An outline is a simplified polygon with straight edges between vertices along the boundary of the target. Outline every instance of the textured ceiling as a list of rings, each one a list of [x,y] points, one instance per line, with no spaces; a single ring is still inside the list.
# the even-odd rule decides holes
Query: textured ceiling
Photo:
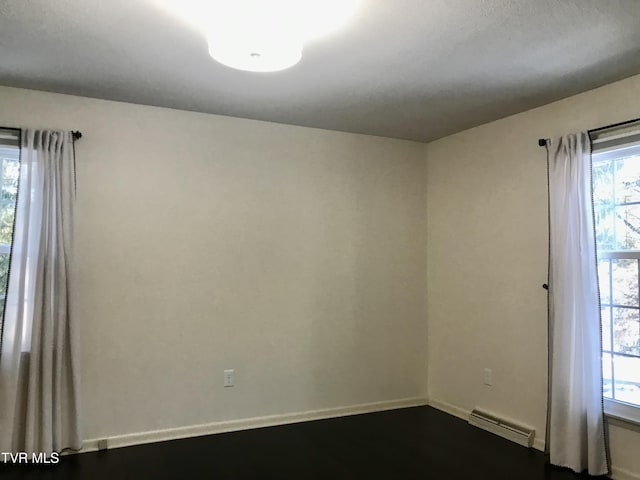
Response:
[[[255,74],[228,69],[209,58],[204,34],[159,7],[157,0],[0,0],[0,84],[344,131],[427,141],[640,73],[640,0],[363,0],[363,6],[348,27],[306,46],[302,61],[290,70],[268,74]]]

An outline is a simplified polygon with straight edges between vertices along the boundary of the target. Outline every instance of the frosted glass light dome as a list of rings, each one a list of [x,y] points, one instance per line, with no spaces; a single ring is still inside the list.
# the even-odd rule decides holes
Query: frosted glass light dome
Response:
[[[291,67],[298,63],[302,56],[302,46],[292,45],[272,47],[263,43],[259,44],[234,45],[232,48],[222,42],[209,38],[209,53],[214,60],[229,67],[240,70],[259,72],[271,72],[283,70]]]
[[[286,69],[298,63],[302,57],[303,42],[297,32],[281,30],[275,19],[264,25],[246,18],[244,23],[227,22],[210,29],[208,36],[209,54],[217,61],[232,68],[257,72],[270,72]]]
[[[209,54],[217,61],[232,68],[257,72],[269,72],[281,70],[291,67],[300,61],[305,43],[320,36],[328,34],[344,25],[359,7],[361,0],[161,0],[167,8],[177,15],[196,25],[207,34]]]

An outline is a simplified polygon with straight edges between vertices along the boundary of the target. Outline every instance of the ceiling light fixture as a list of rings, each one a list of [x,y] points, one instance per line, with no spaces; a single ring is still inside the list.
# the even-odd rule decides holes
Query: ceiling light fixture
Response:
[[[330,33],[343,26],[357,10],[362,0],[161,0],[173,12],[195,24],[207,34],[209,53],[216,61],[235,69],[257,72],[272,72],[286,69],[298,63],[301,59],[304,46],[308,41]]]

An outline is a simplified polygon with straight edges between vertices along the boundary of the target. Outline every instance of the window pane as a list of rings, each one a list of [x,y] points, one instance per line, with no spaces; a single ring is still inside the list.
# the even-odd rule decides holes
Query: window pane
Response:
[[[640,321],[638,309],[624,308],[613,308],[614,334],[614,350],[619,353],[625,353],[635,355],[640,355]]]
[[[610,304],[610,288],[609,281],[610,283],[609,268],[609,260],[602,260],[598,262],[598,271],[600,294],[601,304]]]
[[[4,158],[2,168],[3,168],[2,175],[2,186],[0,200],[7,201],[13,203],[16,201],[17,194],[19,171],[19,163],[16,158]]]
[[[14,222],[15,210],[15,204],[6,204],[0,206],[0,244],[11,244],[12,240],[13,226]]]
[[[608,161],[603,162],[594,162],[592,170],[594,207],[596,226],[596,240],[598,249],[606,251],[615,249],[614,220],[614,197],[613,180],[614,162]]]
[[[596,235],[596,245],[599,257],[598,268],[601,308],[602,338],[603,396],[607,398],[640,406],[640,324],[639,271],[637,253],[628,250],[640,250],[640,155],[629,156],[628,149],[621,149],[599,157],[596,151],[592,171]],[[614,259],[603,258],[605,252],[610,252]]]
[[[615,397],[617,400],[640,405],[640,358],[626,357],[615,355],[614,359],[615,385]]]
[[[14,146],[5,145],[0,143],[0,330],[3,322],[8,273],[15,212],[15,203],[17,198],[17,194],[19,171],[19,149]]]
[[[616,203],[621,203],[636,202],[640,201],[640,161],[640,157],[635,156],[618,159],[615,162],[615,199]]]
[[[612,265],[613,293],[613,303],[617,305],[639,306],[638,291],[638,261],[634,259],[617,259],[611,261]]]
[[[612,398],[612,369],[611,354],[603,353],[602,358],[603,382],[603,393],[604,397],[608,398]]]
[[[640,249],[640,205],[620,205],[615,207],[615,231],[616,243],[615,248],[621,250]]]
[[[614,222],[614,207],[610,204],[602,205],[598,206],[596,201],[594,207],[596,227],[596,241],[597,249],[603,251],[608,251],[615,250],[616,246]]]
[[[610,307],[603,307],[601,310],[602,334],[602,346],[603,350],[611,351],[611,337],[610,333],[611,319]]]
[[[4,296],[6,292],[7,279],[9,267],[9,260],[10,254],[0,254],[0,303],[4,304]]]
[[[612,203],[614,199],[613,180],[614,162],[608,161],[594,161],[592,168],[593,188],[594,199],[601,202]]]

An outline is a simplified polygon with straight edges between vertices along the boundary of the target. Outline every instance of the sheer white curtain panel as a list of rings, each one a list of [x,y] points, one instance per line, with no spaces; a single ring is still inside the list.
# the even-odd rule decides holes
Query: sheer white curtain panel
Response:
[[[547,143],[549,164],[550,266],[549,276],[551,389],[550,396],[549,447],[551,463],[595,475],[608,474],[608,461],[606,452],[602,392],[601,339],[600,312],[591,177],[591,144],[587,133],[580,133],[551,140]]]
[[[78,342],[73,235],[73,217],[75,198],[75,164],[72,132],[32,130],[22,130],[19,183],[0,361],[0,451],[50,454],[67,449],[79,449],[81,445],[79,419],[79,389]]]

